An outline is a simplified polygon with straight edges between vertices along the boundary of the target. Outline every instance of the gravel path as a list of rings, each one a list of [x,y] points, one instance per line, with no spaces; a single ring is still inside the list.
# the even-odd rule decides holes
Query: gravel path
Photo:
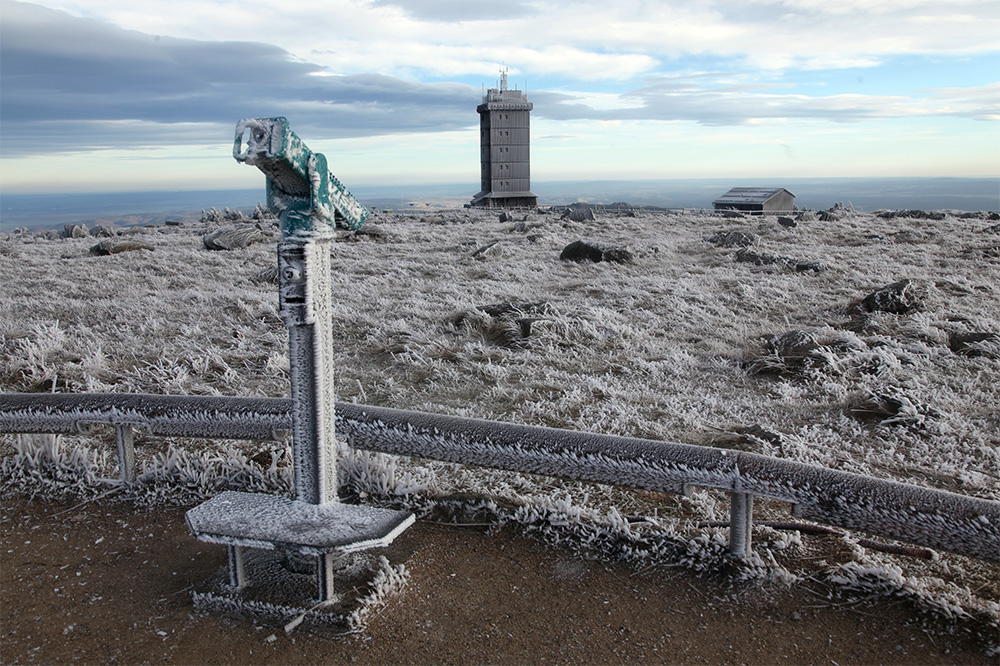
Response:
[[[224,564],[224,549],[195,541],[186,531],[182,509],[138,509],[112,501],[66,504],[7,498],[2,504],[2,627],[0,659],[4,664],[61,663],[287,664],[292,663],[441,664],[641,663],[848,664],[1000,663],[1000,658],[986,656],[983,637],[951,630],[915,611],[907,602],[882,598],[871,601],[833,597],[811,583],[788,590],[767,590],[755,583],[724,588],[721,582],[669,567],[638,571],[623,565],[582,559],[527,539],[509,528],[486,531],[420,521],[398,541],[412,575],[407,589],[377,614],[363,633],[340,637],[297,629],[286,636],[282,629],[192,613],[190,591]]]

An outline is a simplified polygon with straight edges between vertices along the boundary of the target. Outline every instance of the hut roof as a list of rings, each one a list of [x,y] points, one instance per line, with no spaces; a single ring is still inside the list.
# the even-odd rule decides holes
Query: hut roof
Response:
[[[762,204],[769,200],[778,194],[783,191],[794,197],[794,195],[783,188],[734,187],[721,197],[713,202],[713,204]]]

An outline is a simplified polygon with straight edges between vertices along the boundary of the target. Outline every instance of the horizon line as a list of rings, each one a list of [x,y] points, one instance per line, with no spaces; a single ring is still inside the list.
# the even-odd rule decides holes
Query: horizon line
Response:
[[[723,176],[669,177],[645,177],[623,178],[610,177],[551,179],[532,180],[532,187],[543,184],[586,183],[672,182],[695,181],[751,181],[760,182],[783,181],[851,181],[934,180],[1000,180],[1000,174],[995,175],[961,176],[938,175],[934,176],[772,176],[767,177]],[[61,191],[35,190],[7,191],[0,185],[0,197],[9,196],[111,195],[116,194],[210,192],[263,190],[263,186],[245,187],[240,186],[198,187],[185,188],[173,187],[141,187],[112,190],[74,189]],[[467,183],[460,181],[430,181],[426,182],[381,184],[371,183],[357,183],[352,186],[357,189],[390,188],[469,187],[474,190],[478,185],[471,181]]]

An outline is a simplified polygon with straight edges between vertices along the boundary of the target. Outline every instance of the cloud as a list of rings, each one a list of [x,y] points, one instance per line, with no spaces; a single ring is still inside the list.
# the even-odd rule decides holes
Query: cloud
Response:
[[[528,17],[538,14],[538,10],[526,3],[512,2],[499,2],[495,0],[409,0],[402,2],[395,0],[377,0],[371,4],[377,7],[393,7],[416,19],[435,22],[449,22],[462,21],[466,22],[507,20]]]
[[[310,136],[332,138],[406,132],[438,132],[477,124],[473,110],[480,91],[462,84],[423,84],[378,74],[331,75],[318,65],[298,60],[289,52],[271,45],[247,42],[212,42],[148,35],[30,5],[6,2],[0,36],[0,118],[3,122],[3,153],[5,157],[51,151],[75,151],[106,147],[140,147],[163,140],[206,141],[205,128],[197,125],[233,126],[242,117],[285,115]]]
[[[992,120],[1000,119],[1000,84],[961,88],[936,89],[891,95],[834,94],[818,96],[796,93],[792,84],[785,82],[735,82],[727,74],[707,74],[703,76],[665,77],[651,79],[643,86],[621,95],[619,102],[584,91],[543,92],[534,94],[535,115],[556,120],[586,120],[607,121],[626,120],[691,121],[710,126],[739,125],[758,121],[795,118],[843,122],[937,116]]]
[[[813,71],[827,67],[869,68],[889,79],[893,73],[877,67],[894,48],[913,53],[933,51],[934,16],[943,42],[954,43],[956,24],[966,31],[961,54],[986,50],[983,37],[996,23],[975,0],[948,0],[935,4],[914,0],[857,1],[851,13],[817,0],[793,0],[683,5],[622,0],[618,3],[534,4],[460,3],[456,0],[378,1],[330,0],[327,10],[309,0],[276,9],[275,3],[246,0],[236,12],[224,3],[153,0],[142,10],[109,2],[101,7],[116,23],[7,0],[0,0],[4,12],[0,30],[0,113],[3,157],[129,148],[152,150],[161,145],[205,145],[228,141],[235,122],[242,117],[284,115],[309,142],[400,134],[434,134],[478,126],[479,83],[492,83],[500,59],[510,64],[512,81],[532,83],[533,117],[559,121],[686,121],[708,126],[742,125],[787,119],[845,122],[933,116],[988,120],[1000,119],[999,84],[941,87],[942,78],[914,85],[915,91],[867,87],[874,94],[853,94],[858,88],[824,89],[827,79]],[[485,72],[486,81],[421,83],[420,77],[445,78],[457,72]],[[218,34],[280,40],[277,45],[260,41],[219,41]],[[981,56],[974,65],[985,72],[990,56]],[[469,28],[473,21],[489,21],[488,30]],[[793,76],[780,68],[798,66]],[[727,54],[709,58],[690,54]]]
[[[232,38],[274,44],[341,75],[374,71],[407,78],[493,76],[500,61],[536,76],[556,72],[581,81],[599,77],[609,69],[623,71],[623,58],[643,67],[638,73],[667,73],[677,60],[690,57],[726,59],[752,69],[824,68],[850,66],[872,66],[899,55],[940,56],[996,54],[1000,21],[995,0],[751,0],[702,0],[694,4],[671,0],[576,0],[569,2],[474,0],[297,0],[293,4],[262,0],[143,0],[142,4],[129,0],[36,0],[85,15],[97,14],[123,27],[151,34],[207,40]],[[555,47],[589,57],[565,61]]]
[[[932,104],[936,105],[938,114],[970,118],[978,120],[1000,120],[1000,83],[994,83],[989,85],[963,88],[944,88],[924,90],[918,92],[929,96]]]

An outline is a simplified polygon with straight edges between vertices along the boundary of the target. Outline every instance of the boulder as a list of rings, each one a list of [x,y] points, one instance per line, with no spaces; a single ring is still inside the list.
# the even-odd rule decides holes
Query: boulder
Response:
[[[817,273],[825,270],[825,268],[819,261],[802,261],[786,256],[757,251],[748,247],[741,247],[735,254],[735,261],[742,263],[749,263],[760,266],[769,265],[778,265],[793,269],[798,272],[812,271]]]
[[[788,228],[793,228],[797,226],[797,222],[794,218],[782,216],[779,216],[777,219],[778,224],[783,227]]]
[[[795,270],[798,272],[802,272],[811,271],[817,273],[823,272],[826,268],[821,262],[815,261],[797,261],[794,265]]]
[[[487,243],[479,247],[473,252],[472,257],[479,259],[483,259],[494,256],[499,256],[502,252],[503,247],[501,240],[496,240]]]
[[[107,225],[96,225],[90,232],[91,236],[102,238],[112,238],[119,235],[119,229],[113,226]]]
[[[593,208],[585,207],[587,208],[574,208],[569,210],[564,213],[563,217],[575,222],[592,221],[596,220]]]
[[[543,227],[543,223],[535,221],[532,217],[531,221],[527,219],[518,222],[514,225],[513,229],[515,232],[526,233],[531,230]]]
[[[1000,358],[1000,334],[988,332],[953,333],[949,339],[949,348],[955,353],[973,357]]]
[[[82,238],[88,236],[88,230],[85,225],[77,224],[66,224],[63,229],[62,238]]]
[[[208,250],[232,250],[245,248],[257,242],[263,241],[266,237],[260,230],[253,226],[244,226],[240,227],[228,227],[206,234],[203,238],[203,243]]]
[[[939,221],[943,220],[947,217],[945,213],[938,211],[932,211],[930,212],[917,209],[910,209],[912,210],[884,211],[877,214],[878,218],[889,219],[901,218],[918,219],[927,219]]]
[[[564,247],[560,255],[560,259],[566,261],[573,261],[577,262],[590,261],[597,263],[603,261],[624,264],[634,263],[634,255],[627,247],[623,246],[590,241],[578,240]]]
[[[905,279],[885,286],[867,295],[860,303],[861,308],[868,312],[883,312],[895,314],[906,314],[919,308],[923,301],[923,296],[917,286],[912,280]]]
[[[131,238],[108,238],[95,245],[90,248],[90,253],[97,256],[104,256],[116,254],[129,251],[143,250],[154,251],[156,247],[146,242]]]

